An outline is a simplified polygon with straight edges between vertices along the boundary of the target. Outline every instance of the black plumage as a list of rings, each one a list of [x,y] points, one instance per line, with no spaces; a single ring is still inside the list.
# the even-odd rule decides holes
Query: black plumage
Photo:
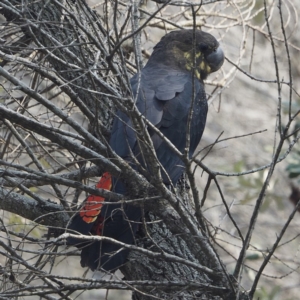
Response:
[[[192,108],[192,116],[190,124],[190,132],[189,157],[192,156],[202,136],[205,126],[207,112],[208,108],[203,80],[211,73],[218,70],[224,62],[224,55],[216,39],[210,34],[197,30],[178,30],[165,35],[155,47],[153,53],[145,67],[140,72],[133,76],[130,82],[137,109],[182,153],[186,147],[186,139],[189,116]],[[101,212],[101,217],[106,220],[104,224],[103,235],[114,238],[122,242],[132,244],[134,240],[134,234],[138,227],[138,222],[141,216],[140,209],[135,206],[105,205]],[[133,165],[132,153],[142,166],[147,169],[147,166],[140,149],[136,134],[129,116],[119,110],[115,118],[111,134],[110,145],[115,152]],[[128,250],[122,249],[117,245],[107,242],[96,242],[82,250],[82,266],[88,266],[92,269],[101,268],[108,270],[116,269],[126,261]],[[165,184],[176,184],[185,169],[183,162],[178,156],[153,130],[149,129],[149,133],[151,137],[161,169],[162,178]],[[114,192],[126,194],[126,186],[123,181],[114,179]]]

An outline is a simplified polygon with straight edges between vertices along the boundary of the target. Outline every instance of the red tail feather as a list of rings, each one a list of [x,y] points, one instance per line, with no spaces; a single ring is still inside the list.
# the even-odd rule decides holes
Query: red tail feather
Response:
[[[139,221],[141,217],[141,213],[140,208],[133,206],[116,203],[110,203],[109,206],[102,196],[89,195],[80,211],[72,218],[68,228],[68,232],[84,235],[101,235],[112,238],[124,243],[133,244],[135,232],[137,231]],[[73,236],[67,239],[68,245],[74,245],[81,250],[81,267],[87,266],[93,270],[102,268],[108,271],[115,270],[125,263],[129,250],[108,241],[86,241]],[[110,173],[104,173],[96,187],[107,190],[111,190],[113,181]]]
[[[101,211],[102,206],[105,199],[103,197],[94,195],[90,195],[86,200],[84,205],[79,212],[81,219],[87,223],[90,223],[95,222],[97,218]],[[102,176],[97,185],[96,184],[96,188],[101,188],[107,190],[111,190],[112,186],[112,180],[111,175],[109,172],[105,172]]]

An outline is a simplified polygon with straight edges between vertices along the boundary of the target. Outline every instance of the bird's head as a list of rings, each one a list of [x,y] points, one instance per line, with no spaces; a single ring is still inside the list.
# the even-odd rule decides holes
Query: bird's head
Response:
[[[178,68],[182,70],[192,71],[194,67],[195,76],[200,80],[204,80],[211,73],[220,69],[224,61],[224,53],[216,39],[211,34],[198,30],[180,30],[171,32],[164,36],[161,40],[155,47],[152,55],[149,60],[148,64],[158,63],[167,65],[174,68]]]

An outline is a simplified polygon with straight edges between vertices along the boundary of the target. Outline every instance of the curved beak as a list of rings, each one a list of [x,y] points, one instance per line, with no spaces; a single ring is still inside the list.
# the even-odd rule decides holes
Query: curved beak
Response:
[[[206,57],[206,60],[211,69],[211,72],[215,72],[215,71],[219,70],[223,63],[225,58],[224,53],[221,47],[219,46],[218,48]]]

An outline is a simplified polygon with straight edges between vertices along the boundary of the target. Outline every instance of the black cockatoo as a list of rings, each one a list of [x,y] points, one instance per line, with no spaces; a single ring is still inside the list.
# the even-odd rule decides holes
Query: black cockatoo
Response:
[[[224,61],[224,54],[217,41],[211,34],[198,30],[178,30],[166,34],[154,48],[153,52],[146,65],[141,71],[133,76],[130,82],[137,109],[171,142],[182,153],[186,147],[187,126],[192,104],[192,116],[190,124],[190,135],[189,156],[192,156],[202,136],[205,126],[208,107],[205,93],[203,80],[211,73],[219,70]],[[114,204],[104,205],[104,198],[91,195],[87,199],[80,211],[72,219],[68,227],[69,232],[74,233],[98,235],[109,237],[131,245],[141,217],[141,212],[139,206]],[[98,242],[88,242],[74,238],[68,238],[67,243],[81,248],[81,266],[87,266],[93,270],[101,268],[108,271],[116,270],[125,263],[129,251],[115,244],[106,241]],[[121,157],[128,161],[134,166],[133,154],[138,162],[145,167],[138,145],[136,135],[129,116],[119,110],[116,115],[113,126],[110,141],[111,148]],[[184,164],[178,156],[153,130],[149,129],[150,134],[156,154],[161,166],[161,173],[165,185],[176,184],[185,169]],[[110,173],[104,173],[97,186],[99,188],[111,189],[117,193],[126,194],[126,186],[122,181],[111,178]]]

